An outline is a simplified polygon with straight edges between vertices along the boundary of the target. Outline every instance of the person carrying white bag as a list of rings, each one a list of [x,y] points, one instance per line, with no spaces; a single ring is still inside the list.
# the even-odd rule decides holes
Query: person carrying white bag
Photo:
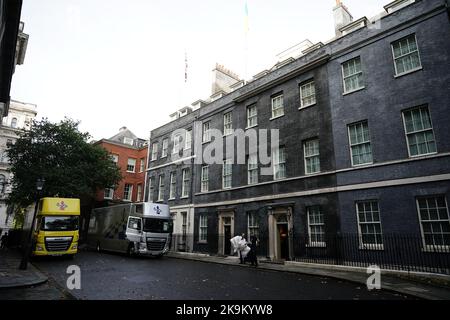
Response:
[[[247,244],[247,243],[244,232],[241,236],[237,236],[231,239],[230,241],[233,247],[234,252],[238,251],[239,253],[240,260],[240,264],[244,264],[245,262],[245,258],[248,254],[250,250],[250,249]]]

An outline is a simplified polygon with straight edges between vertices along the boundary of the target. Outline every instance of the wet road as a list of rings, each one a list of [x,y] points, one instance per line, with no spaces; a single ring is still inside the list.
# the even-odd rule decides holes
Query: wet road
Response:
[[[133,299],[226,300],[254,299],[259,300],[340,299],[356,300],[375,299],[406,299],[405,296],[385,291],[370,291],[364,286],[334,279],[248,268],[163,257],[159,259],[149,258],[131,258],[117,254],[88,252],[80,252],[74,259],[54,258],[44,258],[33,262],[42,271],[48,274],[61,287],[66,287],[66,281],[69,276],[66,272],[68,266],[73,264],[79,266],[81,271],[81,289],[69,291],[78,299]]]

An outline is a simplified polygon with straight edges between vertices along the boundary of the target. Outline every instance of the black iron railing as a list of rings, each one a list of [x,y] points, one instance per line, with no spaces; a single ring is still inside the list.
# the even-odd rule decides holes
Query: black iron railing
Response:
[[[362,267],[376,265],[383,269],[450,274],[450,246],[433,244],[427,246],[420,235],[409,235],[387,234],[383,235],[379,243],[364,243],[362,238],[357,234],[335,234],[313,239],[307,236],[292,234],[282,238],[277,238],[271,248],[277,247],[278,258],[308,263]],[[208,253],[213,255],[222,254],[227,255],[234,254],[227,243],[230,237],[214,234],[208,234],[206,239],[199,240],[198,235],[186,234],[173,234],[171,245],[171,251]],[[267,234],[259,234],[258,239],[257,255],[261,257],[274,256],[269,251],[269,238]]]

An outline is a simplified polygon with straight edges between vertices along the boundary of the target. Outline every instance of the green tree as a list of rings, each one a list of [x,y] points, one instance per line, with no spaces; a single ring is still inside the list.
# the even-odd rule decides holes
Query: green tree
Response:
[[[14,204],[22,207],[26,207],[34,202],[37,196],[36,183],[37,179],[44,178],[45,184],[41,196],[58,197],[68,197],[90,199],[94,197],[97,190],[116,185],[122,178],[119,169],[110,157],[109,153],[99,146],[88,143],[89,133],[81,133],[78,128],[79,122],[67,118],[57,123],[53,123],[45,119],[38,121],[33,121],[30,130],[22,132],[16,142],[7,146],[7,152],[11,166],[10,170],[13,175],[11,192],[7,200],[8,204]]]

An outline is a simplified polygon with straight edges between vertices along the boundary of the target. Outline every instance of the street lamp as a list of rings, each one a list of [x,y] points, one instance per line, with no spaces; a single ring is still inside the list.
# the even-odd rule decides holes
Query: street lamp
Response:
[[[38,179],[36,182],[36,191],[37,189],[33,218],[27,241],[25,245],[25,249],[23,255],[19,268],[19,269],[23,270],[27,270],[28,261],[31,254],[32,244],[32,240],[34,231],[34,227],[40,198],[41,191],[43,190],[45,179]]]

